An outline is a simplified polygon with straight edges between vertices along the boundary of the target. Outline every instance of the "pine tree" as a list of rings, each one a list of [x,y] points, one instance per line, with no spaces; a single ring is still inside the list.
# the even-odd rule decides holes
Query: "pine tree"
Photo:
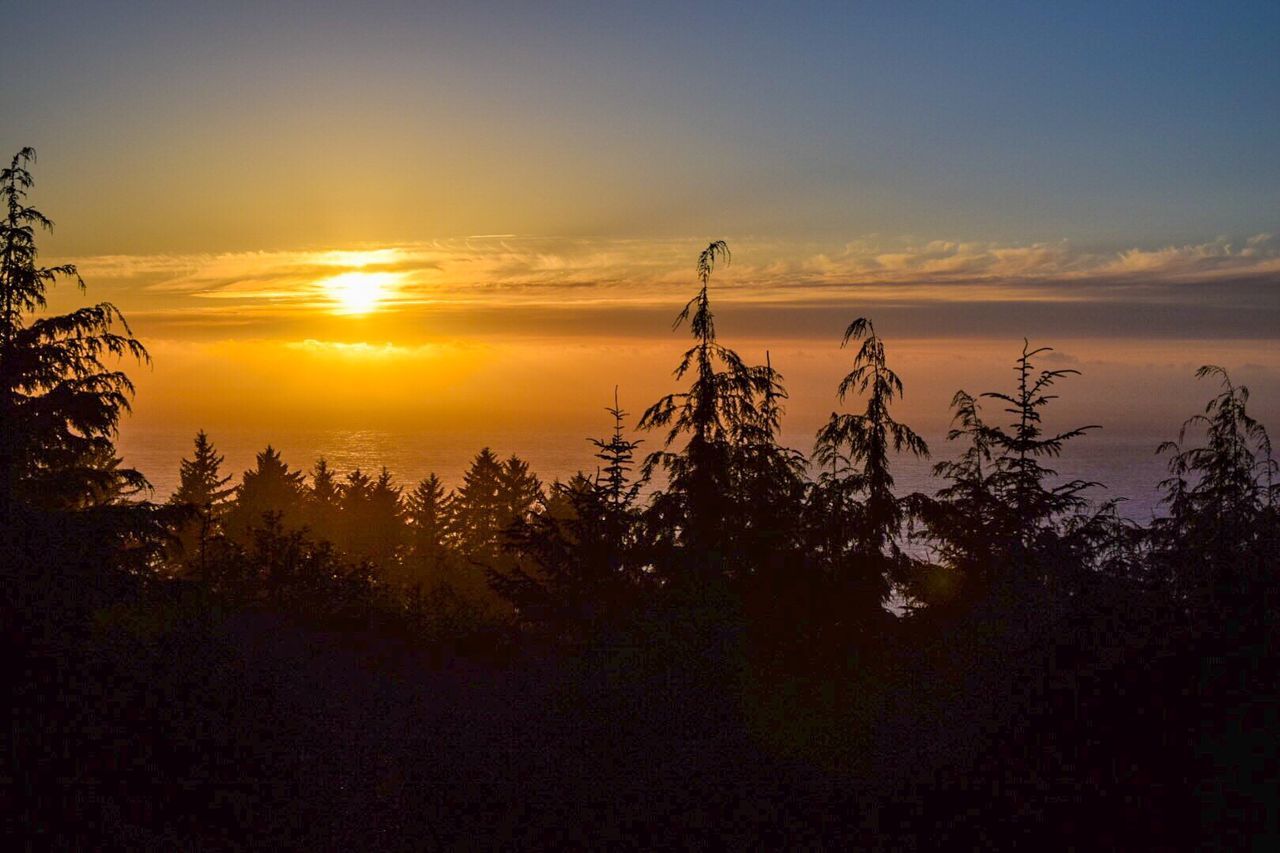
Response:
[[[35,151],[24,147],[0,174],[0,388],[0,517],[8,518],[18,502],[53,509],[75,509],[102,504],[148,487],[146,479],[135,470],[120,466],[112,445],[121,414],[129,409],[134,386],[123,372],[109,368],[105,359],[126,356],[145,362],[150,358],[115,306],[104,302],[63,315],[34,319],[30,316],[46,306],[46,289],[60,279],[70,278],[83,290],[85,285],[73,265],[39,267],[35,233],[52,228],[51,221],[25,200],[34,181],[28,167],[35,161]],[[118,324],[124,334],[112,331]]]
[[[387,468],[383,467],[370,492],[368,525],[370,544],[369,558],[384,571],[390,570],[398,561],[401,549],[405,543],[407,531],[404,520],[404,508],[401,501],[403,489],[395,484]]]
[[[736,353],[718,342],[709,297],[709,281],[717,263],[730,261],[729,247],[722,241],[715,241],[700,253],[696,269],[701,288],[675,319],[673,329],[688,323],[694,343],[683,355],[674,373],[677,380],[692,375],[688,390],[663,397],[644,412],[639,424],[641,429],[666,429],[664,448],[647,456],[642,471],[646,480],[661,468],[668,478],[667,489],[655,498],[651,517],[667,539],[681,546],[692,565],[712,574],[734,573],[729,556],[735,541],[732,519],[736,511],[735,453],[748,437],[757,433],[762,417],[758,404],[776,379],[769,368],[748,366]],[[683,435],[686,445],[677,453],[670,449]]]
[[[202,508],[213,516],[226,504],[230,496],[234,494],[235,488],[227,485],[232,479],[231,475],[221,476],[220,468],[225,458],[218,454],[205,431],[199,430],[194,440],[193,458],[180,460],[179,485],[169,500],[176,504],[187,504]]]
[[[902,527],[904,504],[893,492],[895,482],[890,469],[890,453],[907,452],[917,457],[928,457],[927,443],[907,426],[897,421],[891,413],[892,402],[904,394],[900,378],[888,367],[884,346],[870,319],[858,318],[847,327],[841,347],[857,339],[863,342],[855,356],[853,370],[842,379],[836,392],[842,402],[852,390],[866,395],[866,406],[862,414],[832,413],[828,423],[819,430],[815,444],[814,460],[830,469],[819,494],[821,507],[833,515],[834,537],[828,537],[827,555],[833,573],[850,585],[861,606],[880,608],[890,593],[889,573],[903,563],[897,542]],[[863,496],[862,504],[854,506],[854,497]]]
[[[633,504],[639,492],[640,484],[631,480],[635,452],[643,441],[634,441],[624,438],[624,422],[628,413],[622,410],[618,401],[618,390],[615,385],[613,406],[606,409],[614,419],[613,435],[607,440],[601,439],[589,439],[597,449],[596,458],[605,463],[596,478],[596,485],[602,489],[607,503],[614,510],[621,511]]]
[[[339,522],[335,543],[349,554],[360,557],[368,557],[372,547],[371,542],[372,532],[369,528],[370,507],[372,500],[373,480],[359,468],[348,473],[340,488],[339,505]]]
[[[347,476],[340,493],[340,536],[337,543],[355,558],[369,562],[382,571],[393,570],[406,534],[401,503],[402,488],[395,486],[389,471],[384,466],[376,479],[370,477],[357,468]]]
[[[194,451],[192,459],[181,459],[179,473],[180,483],[170,499],[171,504],[190,507],[196,514],[194,521],[181,525],[178,534],[185,556],[194,556],[199,566],[203,568],[210,538],[217,534],[235,488],[228,485],[233,477],[221,475],[220,467],[225,458],[218,454],[204,430],[199,430],[194,440]]]
[[[531,471],[528,463],[513,454],[502,465],[498,480],[500,510],[499,527],[504,531],[513,524],[527,518],[534,510],[543,493],[542,483]]]
[[[302,472],[290,469],[277,452],[269,445],[255,457],[257,466],[244,474],[233,505],[227,516],[226,527],[229,536],[242,544],[251,544],[252,531],[263,525],[266,513],[279,513],[278,523],[285,528],[296,529],[302,526],[305,489]]]
[[[1277,467],[1267,430],[1248,413],[1249,389],[1233,383],[1224,368],[1206,364],[1196,372],[1197,379],[1218,378],[1221,391],[1207,402],[1204,412],[1184,422],[1177,442],[1164,442],[1156,452],[1169,454],[1170,477],[1161,483],[1169,516],[1154,524],[1155,561],[1174,584],[1175,595],[1201,609],[1200,617],[1211,617],[1227,607],[1237,611],[1256,602],[1274,583],[1277,539],[1275,531],[1277,485],[1274,481]],[[1203,429],[1203,444],[1186,447],[1190,430]]]
[[[500,539],[504,518],[502,508],[500,480],[502,467],[495,454],[487,446],[477,454],[468,469],[452,503],[453,511],[450,528],[450,538],[460,552],[468,558],[482,563],[496,559],[500,549]]]
[[[993,430],[983,422],[979,400],[960,389],[952,398],[953,420],[947,436],[948,441],[966,440],[967,444],[958,459],[938,462],[933,469],[934,475],[948,482],[938,492],[936,498],[916,501],[916,509],[923,519],[928,536],[938,551],[943,566],[916,587],[912,596],[920,601],[935,602],[944,597],[955,597],[957,584],[975,581],[981,584],[989,582],[1007,554],[1001,551],[1001,543],[1008,543],[1016,529],[1016,520],[1004,503],[1001,495],[999,474],[993,460]],[[942,571],[953,573],[948,579]]]
[[[506,533],[506,547],[511,560],[508,568],[488,570],[490,586],[513,606],[523,625],[559,640],[582,641],[605,629],[618,627],[635,610],[647,577],[639,568],[641,550],[631,532],[639,521],[629,504],[614,504],[608,487],[580,473],[566,483],[554,482],[535,513],[516,522]]]
[[[1098,484],[1078,479],[1052,485],[1057,474],[1040,460],[1058,456],[1068,441],[1099,427],[1090,425],[1047,436],[1042,425],[1043,411],[1056,396],[1048,392],[1058,379],[1080,373],[1072,369],[1035,371],[1034,359],[1052,348],[1031,349],[1026,341],[1016,364],[1017,386],[1013,393],[987,392],[980,397],[1005,402],[1005,413],[1015,416],[1008,427],[990,424],[982,417],[979,399],[961,390],[953,398],[954,419],[948,440],[966,440],[968,445],[957,460],[938,463],[933,472],[949,482],[933,499],[917,496],[913,503],[942,562],[913,578],[913,596],[924,603],[954,597],[962,586],[970,598],[999,584],[1003,589],[1046,590],[1052,585],[1069,590],[1088,570],[1131,571],[1136,558],[1132,533],[1114,511],[1114,503],[1105,503],[1089,514],[1083,491]],[[1094,560],[1089,548],[1104,541],[1111,555]]]
[[[738,562],[751,565],[753,571],[766,571],[776,582],[801,551],[799,524],[806,487],[805,477],[806,461],[803,453],[780,445],[781,418],[784,412],[782,403],[787,397],[782,375],[773,369],[770,355],[766,350],[765,384],[759,407],[759,416],[744,422],[740,428],[740,439],[733,462],[734,492],[739,497],[735,504],[740,514],[734,525],[741,531]]]
[[[341,489],[335,472],[323,457],[316,461],[311,474],[311,483],[307,493],[305,518],[313,534],[318,540],[334,542],[343,534],[340,530]]]
[[[1039,460],[1059,456],[1066,442],[1099,428],[1098,424],[1085,426],[1046,436],[1042,424],[1042,411],[1057,395],[1047,393],[1060,378],[1080,373],[1073,369],[1041,370],[1037,373],[1032,360],[1041,354],[1052,352],[1052,347],[1042,347],[1032,350],[1024,338],[1024,347],[1014,369],[1018,376],[1017,389],[1014,393],[988,392],[981,396],[1006,402],[1005,412],[1015,417],[1007,429],[996,425],[988,430],[987,439],[998,454],[999,487],[1014,515],[1017,525],[1016,541],[1023,556],[1031,550],[1036,538],[1059,515],[1084,508],[1086,503],[1080,492],[1098,484],[1076,479],[1050,488],[1045,484],[1058,473],[1044,465]]]
[[[505,535],[510,564],[505,570],[491,568],[488,575],[491,587],[511,604],[523,625],[558,640],[580,641],[598,635],[599,631],[618,627],[636,608],[649,579],[642,569],[649,555],[636,505],[639,485],[629,477],[638,443],[625,438],[625,411],[621,410],[615,386],[614,405],[607,408],[615,424],[610,439],[588,439],[597,449],[596,458],[606,463],[593,478],[579,473],[566,483],[554,482],[546,495],[540,495],[535,511],[518,516]]]
[[[449,497],[439,478],[433,473],[418,484],[405,498],[405,515],[409,530],[410,559],[414,566],[414,573],[420,581],[430,576],[443,560],[448,550],[447,540],[451,510]]]

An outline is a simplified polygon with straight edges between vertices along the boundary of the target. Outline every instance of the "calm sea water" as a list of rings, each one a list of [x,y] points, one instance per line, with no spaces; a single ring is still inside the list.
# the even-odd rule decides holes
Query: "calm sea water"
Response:
[[[255,454],[271,441],[291,466],[308,471],[321,456],[342,474],[356,468],[375,472],[385,465],[401,485],[411,486],[433,472],[449,487],[458,484],[475,453],[487,445],[501,456],[520,455],[544,481],[567,478],[579,470],[595,472],[594,447],[578,434],[521,431],[424,435],[420,433],[371,430],[292,430],[285,433],[235,429],[209,432],[219,452],[225,456],[224,472],[239,478],[243,471],[253,466]],[[1105,483],[1108,488],[1091,490],[1094,498],[1123,497],[1122,512],[1137,521],[1147,522],[1158,509],[1157,483],[1165,476],[1164,460],[1153,453],[1161,436],[1109,436],[1099,432],[1072,442],[1062,457],[1047,464],[1063,476]],[[177,485],[179,460],[191,454],[193,434],[188,430],[135,427],[125,424],[118,443],[125,461],[148,476],[155,488],[154,500],[166,499]],[[902,457],[894,465],[900,492],[935,492],[941,483],[930,474],[931,463]],[[954,450],[939,436],[927,436],[937,458],[950,458]],[[783,435],[789,445],[807,450],[812,442],[809,434]],[[656,437],[650,436],[642,451],[656,446]]]

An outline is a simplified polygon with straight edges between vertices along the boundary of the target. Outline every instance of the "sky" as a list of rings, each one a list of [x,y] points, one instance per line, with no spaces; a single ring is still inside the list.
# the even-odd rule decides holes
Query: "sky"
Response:
[[[710,239],[728,240],[734,261],[712,281],[722,337],[755,359],[768,352],[790,381],[797,436],[834,408],[833,388],[849,364],[838,337],[852,318],[868,314],[900,356],[909,413],[935,434],[944,431],[951,392],[1005,386],[1024,334],[1085,373],[1063,395],[1064,412],[1128,433],[1170,432],[1208,393],[1190,376],[1199,362],[1221,362],[1253,387],[1262,413],[1280,413],[1280,5],[1265,3],[848,3],[834,4],[4,3],[6,39],[0,54],[0,151],[37,148],[35,204],[58,224],[42,242],[45,261],[78,263],[90,290],[61,289],[54,310],[91,298],[115,301],[152,352],[121,446],[136,448],[158,433],[253,427],[253,439],[317,424],[481,437],[485,428],[584,432],[620,384],[635,411],[671,388],[681,338],[669,322],[695,288],[693,260]]]

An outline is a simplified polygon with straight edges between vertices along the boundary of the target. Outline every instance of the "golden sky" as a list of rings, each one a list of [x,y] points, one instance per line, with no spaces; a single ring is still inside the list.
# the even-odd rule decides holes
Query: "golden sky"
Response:
[[[837,341],[853,317],[873,317],[907,386],[906,416],[934,435],[944,432],[951,393],[1006,388],[1022,338],[1059,347],[1058,362],[1086,373],[1063,389],[1062,414],[1126,430],[1166,435],[1209,394],[1191,376],[1201,362],[1220,362],[1253,388],[1260,415],[1280,412],[1280,157],[1280,6],[1245,1],[1226,16],[1212,4],[796,4],[543,4],[81,3],[46,0],[9,17],[0,65],[0,150],[38,149],[34,203],[59,225],[42,239],[43,261],[78,263],[93,298],[115,301],[155,356],[154,367],[134,370],[140,394],[121,441],[157,431],[253,429],[252,442],[316,424],[457,434],[480,444],[484,428],[593,434],[616,383],[633,413],[673,387],[670,372],[686,339],[669,324],[696,286],[692,262],[710,239],[728,240],[734,263],[716,273],[712,293],[723,341],[756,360],[768,349],[792,388],[789,425],[802,443],[834,404],[834,386],[849,364]],[[51,308],[62,311],[86,298],[62,286]]]
[[[116,301],[155,356],[155,366],[140,375],[136,423],[197,429],[251,423],[288,429],[310,424],[465,432],[486,424],[581,432],[596,421],[617,383],[634,413],[673,386],[669,375],[687,334],[670,330],[671,319],[697,287],[692,262],[702,244],[695,240],[566,240],[488,236],[427,243],[261,252],[75,257],[93,297]],[[711,288],[722,340],[760,361],[766,349],[789,380],[794,427],[816,423],[834,407],[833,389],[850,359],[837,345],[844,326],[857,315],[873,317],[907,386],[905,409],[924,427],[941,433],[953,391],[1003,388],[1023,337],[1060,348],[1048,364],[1075,366],[1088,375],[1064,388],[1065,412],[1127,430],[1171,430],[1206,393],[1190,376],[1202,362],[1220,362],[1266,391],[1279,385],[1280,351],[1273,333],[1280,313],[1274,293],[1280,258],[1277,242],[1261,234],[1236,245],[1227,241],[1102,253],[1078,251],[1066,242],[1025,246],[870,238],[830,247],[782,241],[734,241],[732,264],[717,270]],[[64,285],[55,296],[55,311],[84,298]]]

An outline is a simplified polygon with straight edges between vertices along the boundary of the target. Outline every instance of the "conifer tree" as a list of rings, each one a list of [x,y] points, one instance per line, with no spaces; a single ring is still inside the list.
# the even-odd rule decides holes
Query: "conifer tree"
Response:
[[[370,491],[368,527],[370,544],[369,558],[385,571],[397,561],[407,533],[404,521],[404,509],[401,501],[403,489],[395,484],[387,468],[383,466]]]
[[[311,474],[311,483],[306,496],[306,522],[317,539],[335,542],[340,536],[341,488],[336,474],[325,458],[321,457],[316,461]]]
[[[1233,382],[1224,368],[1206,364],[1196,372],[1197,379],[1216,378],[1220,384],[1219,393],[1209,400],[1204,411],[1184,422],[1177,442],[1164,442],[1156,452],[1169,454],[1170,477],[1161,483],[1169,516],[1156,522],[1153,529],[1156,563],[1171,580],[1177,597],[1202,609],[1201,616],[1211,616],[1226,607],[1252,606],[1265,590],[1275,587],[1274,570],[1279,557],[1276,529],[1276,463],[1267,431],[1248,411],[1249,389]],[[1203,444],[1187,447],[1190,430],[1203,429]]]
[[[953,398],[954,419],[948,440],[965,439],[969,444],[957,460],[939,463],[933,472],[949,482],[933,499],[918,497],[914,504],[943,563],[915,579],[915,592],[920,600],[936,599],[939,587],[969,586],[969,596],[996,584],[1041,587],[1066,580],[1062,573],[1078,576],[1095,562],[1082,551],[1088,540],[1106,541],[1114,553],[1092,567],[1132,565],[1131,535],[1111,504],[1104,504],[1092,515],[1082,514],[1088,504],[1081,492],[1098,484],[1078,479],[1052,485],[1057,473],[1040,460],[1058,456],[1068,441],[1099,427],[1090,425],[1047,436],[1042,425],[1043,411],[1056,396],[1048,393],[1057,380],[1080,372],[1072,369],[1035,371],[1034,359],[1052,348],[1031,349],[1026,341],[1016,364],[1017,386],[1013,393],[988,392],[979,396],[1005,403],[1004,411],[1014,417],[1008,427],[990,424],[982,417],[979,399],[961,390]]]
[[[502,510],[500,477],[502,465],[492,450],[486,447],[478,453],[465,473],[462,485],[457,489],[450,528],[450,538],[464,556],[481,562],[496,559],[500,549],[500,538],[504,517]]]
[[[581,489],[572,494],[579,498],[575,513],[593,509],[598,510],[600,532],[612,549],[611,562],[619,568],[626,560],[626,554],[637,552],[640,530],[637,505],[641,482],[631,477],[635,454],[642,441],[624,438],[624,423],[628,413],[621,409],[615,385],[614,405],[605,409],[614,419],[613,435],[607,440],[589,439],[597,449],[596,458],[606,463],[595,478],[593,495],[588,499]]]
[[[232,508],[228,513],[226,524],[228,535],[242,544],[252,543],[252,531],[263,524],[267,513],[279,513],[278,524],[286,528],[300,528],[303,523],[302,513],[305,495],[304,477],[301,471],[291,470],[275,449],[269,445],[257,455],[255,468],[245,472]]]
[[[531,471],[528,463],[513,454],[502,464],[498,480],[500,510],[499,527],[504,531],[513,524],[528,517],[533,511],[543,492],[541,481]]]
[[[669,485],[654,501],[653,520],[672,543],[682,545],[686,556],[713,574],[732,573],[727,558],[735,539],[729,521],[734,514],[736,495],[734,472],[735,452],[746,438],[760,428],[761,414],[758,404],[775,379],[770,368],[748,366],[736,353],[718,342],[709,297],[709,282],[717,263],[730,261],[728,245],[716,240],[700,253],[696,267],[700,288],[675,319],[673,329],[687,323],[694,343],[683,355],[673,375],[679,380],[691,374],[688,390],[663,397],[645,411],[639,423],[640,429],[666,429],[663,449],[649,454],[642,469],[646,479],[662,468]],[[683,435],[685,443],[678,453],[670,450]]]
[[[834,413],[817,434],[814,456],[816,461],[831,471],[820,484],[821,506],[833,515],[827,555],[833,573],[848,585],[861,606],[878,608],[888,597],[890,589],[888,574],[903,562],[897,543],[903,521],[904,503],[893,493],[895,482],[890,469],[890,454],[906,452],[918,457],[928,457],[927,443],[910,428],[894,419],[891,404],[904,393],[900,378],[888,367],[884,346],[870,319],[858,318],[847,327],[840,346],[861,340],[852,371],[841,380],[836,393],[842,402],[851,391],[866,395],[865,409],[861,414]],[[856,495],[864,496],[860,506],[853,503]]]
[[[787,397],[782,375],[773,369],[770,354],[766,351],[763,394],[760,399],[759,416],[742,423],[733,466],[736,502],[740,515],[736,525],[741,531],[739,560],[751,565],[753,571],[767,570],[776,579],[801,550],[799,525],[806,487],[805,476],[806,460],[803,454],[780,444],[781,419],[784,412],[782,403]]]
[[[451,538],[466,558],[477,564],[491,567],[503,559],[503,535],[513,524],[531,515],[542,493],[542,484],[529,469],[529,464],[514,455],[503,462],[488,448],[484,448],[475,457],[451,503],[452,511]]]
[[[640,549],[631,532],[638,520],[630,506],[612,504],[608,488],[579,473],[566,483],[556,482],[541,500],[539,511],[517,522],[506,532],[506,548],[512,560],[504,570],[488,570],[489,581],[495,591],[513,606],[522,624],[558,640],[581,640],[603,629],[616,628],[635,609],[645,585],[645,574],[638,570]]]
[[[607,505],[618,512],[633,504],[639,492],[640,484],[631,480],[635,452],[642,442],[624,439],[624,422],[628,413],[622,410],[618,401],[618,388],[614,388],[614,405],[606,409],[614,419],[613,435],[606,441],[602,439],[589,439],[597,449],[596,458],[605,463],[596,478],[596,485],[603,490]]]
[[[200,566],[204,565],[206,552],[210,538],[217,534],[235,488],[229,485],[232,476],[222,476],[220,468],[225,458],[219,455],[204,430],[199,430],[194,440],[193,458],[180,460],[179,485],[170,498],[170,503],[191,507],[197,516],[192,522],[181,525],[178,535],[185,555],[195,558]]]
[[[376,479],[365,474],[358,468],[348,475],[340,493],[340,536],[337,543],[354,557],[371,563],[383,571],[393,569],[405,537],[405,531],[401,501],[402,489],[395,485],[389,472],[384,466]]]
[[[957,459],[940,461],[933,468],[934,476],[946,481],[934,499],[921,498],[915,501],[916,512],[923,520],[927,534],[941,557],[941,566],[916,580],[911,595],[919,602],[934,603],[957,594],[957,584],[976,581],[983,585],[991,579],[1005,554],[1000,543],[1008,543],[1016,530],[1015,518],[1005,505],[1000,492],[999,474],[993,460],[993,431],[982,419],[980,401],[962,389],[954,394],[951,404],[954,413],[947,441],[965,441],[966,445]]]
[[[229,485],[232,475],[222,476],[220,470],[224,457],[219,455],[204,430],[199,430],[194,440],[194,451],[191,459],[180,460],[179,485],[170,499],[170,503],[185,504],[203,508],[212,515],[225,506],[230,496],[234,494],[235,488]]]
[[[415,563],[416,574],[426,576],[442,562],[448,550],[447,540],[451,508],[449,498],[439,478],[433,473],[419,483],[405,498],[405,515],[409,530],[410,559]]]
[[[640,534],[642,529],[635,503],[639,487],[629,476],[638,442],[624,438],[625,413],[619,405],[615,386],[614,406],[607,408],[615,423],[610,439],[589,439],[605,466],[592,479],[579,473],[566,483],[554,482],[535,512],[517,520],[506,534],[506,548],[514,563],[507,571],[489,570],[490,585],[515,608],[518,618],[527,626],[558,639],[580,639],[617,624],[634,610],[646,579],[639,567],[647,554]]]
[[[371,548],[371,532],[369,528],[370,506],[372,502],[373,480],[358,467],[348,474],[341,485],[339,498],[340,520],[335,543],[349,554],[367,557]]]
[[[0,516],[7,518],[18,502],[54,509],[75,509],[105,503],[149,486],[143,476],[135,470],[120,466],[112,445],[121,414],[129,409],[133,386],[126,374],[107,365],[106,359],[128,356],[145,363],[150,358],[114,305],[104,302],[63,315],[35,318],[31,316],[46,306],[46,288],[65,277],[85,289],[74,265],[39,266],[36,231],[51,229],[52,222],[26,200],[34,181],[28,167],[36,160],[33,148],[23,148],[0,173],[0,344],[0,462]]]
[[[1058,396],[1048,393],[1057,380],[1070,375],[1080,375],[1076,369],[1041,370],[1037,373],[1032,360],[1041,354],[1052,352],[1052,347],[1031,348],[1025,339],[1023,350],[1014,369],[1018,377],[1015,393],[987,392],[981,396],[1006,402],[1004,411],[1015,418],[1008,428],[996,426],[990,428],[986,437],[997,454],[1000,488],[1014,514],[1018,528],[1016,539],[1024,554],[1030,550],[1037,535],[1058,515],[1085,507],[1082,491],[1099,484],[1076,479],[1049,488],[1045,483],[1058,474],[1039,460],[1059,456],[1066,442],[1101,427],[1094,424],[1046,436],[1042,424],[1042,410]]]

